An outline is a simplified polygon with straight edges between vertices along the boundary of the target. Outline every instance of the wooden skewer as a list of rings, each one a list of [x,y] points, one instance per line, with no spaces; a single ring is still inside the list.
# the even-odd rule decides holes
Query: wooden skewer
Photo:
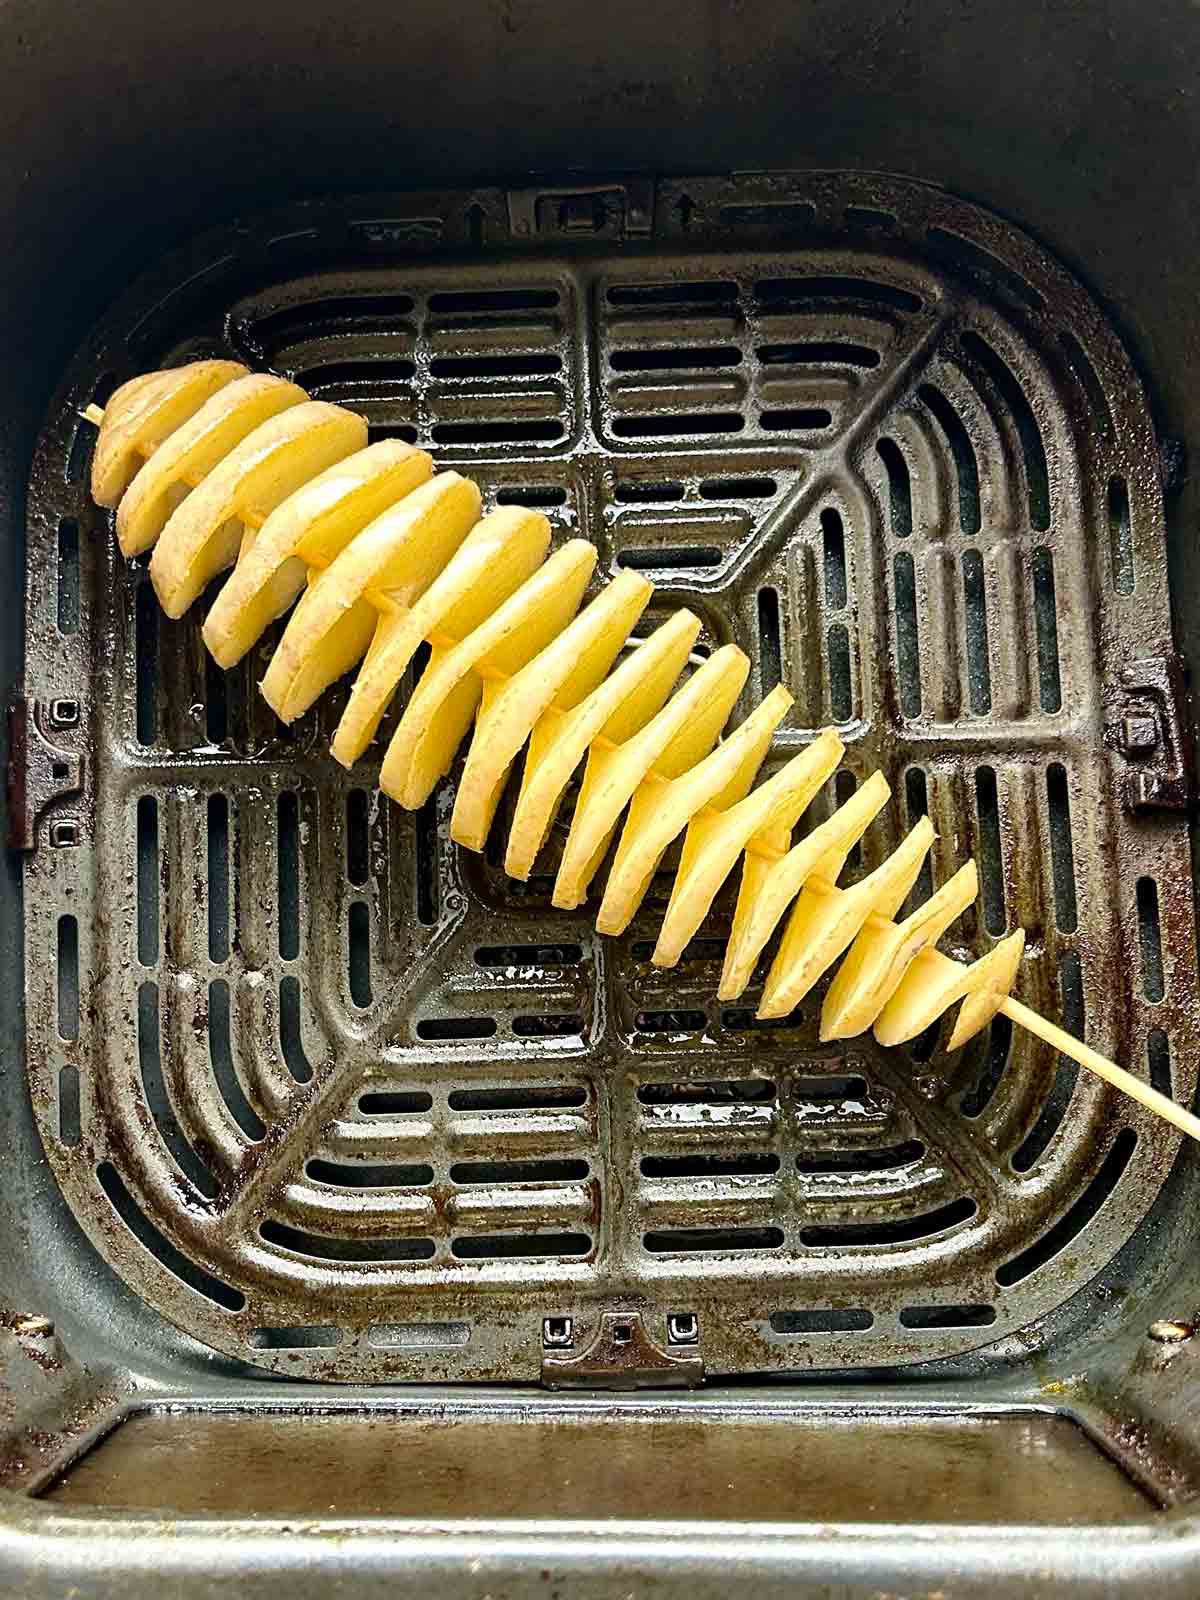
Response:
[[[1130,1072],[1010,995],[998,1008],[1009,1020],[1050,1044],[1058,1052],[1069,1057],[1183,1133],[1200,1143],[1200,1118]],[[99,428],[104,419],[104,408],[92,402],[81,410],[80,416]],[[930,957],[933,952],[923,951],[915,958],[918,963]],[[810,883],[819,888],[835,888],[811,878]],[[262,518],[243,514],[243,520],[261,523]]]

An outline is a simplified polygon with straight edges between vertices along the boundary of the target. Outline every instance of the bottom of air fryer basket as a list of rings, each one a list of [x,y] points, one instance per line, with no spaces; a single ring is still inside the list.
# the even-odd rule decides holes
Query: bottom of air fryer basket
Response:
[[[848,874],[876,866],[919,813],[935,821],[934,884],[973,854],[983,892],[946,947],[976,957],[1017,924],[1029,931],[1016,993],[1190,1105],[1198,1060],[1195,939],[1155,438],[1141,389],[1116,338],[1084,291],[1020,231],[940,192],[897,181],[824,175],[781,182],[635,183],[585,195],[492,192],[309,206],[206,238],[150,273],[105,320],[74,364],[38,450],[30,492],[25,911],[29,1083],[41,1140],[70,1207],[99,1253],[144,1301],[203,1345],[287,1376],[363,1381],[538,1381],[549,1357],[568,1382],[692,1382],[724,1376],[905,1368],[1013,1340],[1095,1280],[1139,1228],[1177,1155],[1178,1135],[1001,1018],[959,1055],[929,1036],[909,1050],[818,1043],[819,994],[780,1026],[755,1024],[756,989],[734,1008],[714,1000],[727,899],[670,973],[649,964],[664,876],[624,937],[598,938],[590,914],[554,911],[548,896],[556,839],[527,885],[448,841],[454,773],[418,815],[378,797],[374,756],[347,775],[327,753],[340,693],[287,731],[256,691],[277,633],[228,676],[205,658],[196,615],[174,624],[158,614],[143,562],[125,564],[86,489],[92,430],[77,413],[135,371],[219,352],[286,375],[479,479],[489,501],[544,507],[557,533],[595,540],[602,574],[630,564],[654,577],[656,613],[685,601],[704,618],[704,645],[735,639],[754,661],[742,711],[779,679],[797,698],[772,759],[836,722],[849,754],[814,821],[877,768],[894,794]]]

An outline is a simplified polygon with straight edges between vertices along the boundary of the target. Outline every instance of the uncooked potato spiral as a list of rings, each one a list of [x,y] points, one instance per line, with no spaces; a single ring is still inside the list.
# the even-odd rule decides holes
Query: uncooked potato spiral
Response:
[[[979,892],[973,861],[898,922],[935,835],[923,818],[880,866],[849,888],[837,884],[848,855],[890,796],[879,772],[797,844],[792,831],[845,752],[829,728],[756,788],[755,780],[793,696],[779,685],[731,733],[724,730],[751,666],[741,649],[725,644],[685,676],[701,622],[682,608],[628,649],[654,585],[625,569],[583,604],[598,559],[594,545],[574,538],[550,554],[551,526],[538,511],[506,506],[483,515],[479,488],[455,471],[436,472],[428,453],[396,441],[367,442],[367,423],[352,410],[312,400],[296,384],[225,361],[206,361],[133,379],[87,415],[101,426],[91,471],[94,500],[116,512],[116,535],[127,557],[152,549],[150,576],[166,614],[180,618],[217,575],[232,568],[204,621],[204,641],[222,668],[234,666],[276,617],[292,612],[261,688],[285,723],[304,713],[334,680],[358,669],[331,751],[347,767],[365,752],[420,645],[430,654],[383,757],[380,786],[403,807],[420,808],[470,735],[453,809],[450,835],[466,849],[483,850],[511,767],[525,753],[504,865],[510,876],[528,878],[577,769],[584,769],[552,895],[556,907],[579,907],[620,830],[596,919],[601,934],[621,934],[635,914],[668,847],[683,834],[680,858],[652,961],[674,967],[739,861],[742,875],[718,993],[726,1001],[743,994],[774,931],[787,919],[763,988],[759,1017],[786,1017],[840,959],[821,1008],[821,1039],[843,1039],[871,1028],[885,1046],[912,1039],[961,1001],[949,1047],[962,1046],[1001,1009],[1197,1138],[1200,1120],[1009,997],[1025,943],[1018,929],[969,966],[938,952],[936,943]]]

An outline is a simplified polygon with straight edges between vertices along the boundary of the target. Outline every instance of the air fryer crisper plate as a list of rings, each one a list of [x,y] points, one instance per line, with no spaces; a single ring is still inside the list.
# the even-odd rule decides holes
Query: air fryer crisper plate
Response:
[[[617,941],[550,907],[548,875],[521,885],[447,841],[452,778],[415,817],[378,798],[370,760],[349,776],[326,754],[341,697],[285,731],[255,690],[275,637],[226,678],[205,659],[197,619],[160,619],[142,565],[126,566],[86,489],[91,430],[77,409],[135,371],[217,352],[284,373],[473,474],[494,499],[544,506],[559,532],[595,539],[603,571],[634,562],[656,578],[656,613],[684,601],[704,617],[706,642],[736,639],[754,659],[747,705],[781,675],[797,698],[776,757],[836,720],[850,752],[838,789],[880,767],[895,793],[851,873],[877,865],[920,810],[935,819],[934,882],[975,853],[982,901],[954,932],[955,954],[978,955],[1017,922],[1030,932],[1017,993],[1190,1104],[1197,1079],[1196,962],[1186,818],[1170,811],[1169,623],[1157,447],[1139,384],[1115,338],[1078,285],[1014,228],[935,191],[891,180],[819,175],[504,194],[494,191],[310,206],[207,237],[139,282],[75,361],[38,450],[30,493],[26,688],[42,798],[25,878],[28,1071],[41,1133],[61,1186],[96,1247],[146,1300],[207,1344],[276,1370],[339,1379],[536,1379],[545,1354],[586,1351],[611,1310],[639,1311],[650,1339],[719,1373],[905,1364],[975,1348],[1041,1318],[1101,1270],[1142,1220],[1177,1151],[1178,1135],[1001,1020],[957,1058],[926,1038],[910,1053],[817,1044],[818,997],[780,1027],[714,1001],[726,902],[672,973],[648,964],[661,893]]]

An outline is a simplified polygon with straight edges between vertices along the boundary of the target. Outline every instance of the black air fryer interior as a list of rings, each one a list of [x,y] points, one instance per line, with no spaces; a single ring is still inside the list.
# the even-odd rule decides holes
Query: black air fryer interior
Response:
[[[757,1592],[1034,1591],[1041,1579],[1190,1595],[1196,1583],[1192,1226],[1196,1165],[1171,1134],[997,1029],[963,1055],[816,1050],[812,1017],[762,1033],[717,1004],[705,948],[666,981],[646,961],[650,922],[601,950],[591,927],[448,847],[443,806],[411,820],[325,760],[328,707],[283,740],[245,673],[206,669],[194,626],[160,620],[86,497],[84,404],[136,369],[223,350],[289,375],[476,475],[493,500],[526,500],[702,612],[708,642],[733,636],[755,658],[754,695],[780,675],[798,695],[797,724],[847,723],[851,779],[884,767],[900,822],[929,808],[950,861],[976,853],[985,891],[960,947],[978,955],[1007,922],[1035,931],[1020,992],[1188,1100],[1197,1066],[1194,910],[1172,647],[1195,656],[1191,352],[1196,343],[1190,10],[1028,13],[712,7],[610,15],[511,2],[464,12],[180,18],[93,10],[87,45],[54,6],[5,10],[1,402],[9,606],[0,623],[26,790],[4,885],[7,1187],[0,1203],[0,1570],[19,1594],[134,1592],[172,1572],[172,1593],[387,1586],[403,1571],[446,1592],[603,1592],[649,1577],[725,1594],[736,1546]],[[177,1092],[211,1069],[250,1145],[263,1135],[216,1056],[247,1050],[265,1027],[295,1083],[286,1132],[236,1170],[204,1141],[207,1106]],[[399,1240],[330,1229],[319,1195],[408,1185]],[[170,1156],[157,1160],[120,1085],[129,1063]]]

